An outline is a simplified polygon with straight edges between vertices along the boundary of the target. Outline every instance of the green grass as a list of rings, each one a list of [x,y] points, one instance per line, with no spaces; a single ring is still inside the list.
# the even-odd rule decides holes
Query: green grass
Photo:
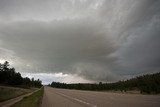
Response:
[[[33,89],[29,89],[19,88],[4,86],[0,86],[0,102],[7,100],[12,98],[17,97],[19,96],[33,91]]]
[[[44,90],[44,88],[41,88],[41,89],[35,92],[29,96],[25,97],[20,101],[11,106],[12,107],[39,107],[39,106],[41,103],[42,98]]]

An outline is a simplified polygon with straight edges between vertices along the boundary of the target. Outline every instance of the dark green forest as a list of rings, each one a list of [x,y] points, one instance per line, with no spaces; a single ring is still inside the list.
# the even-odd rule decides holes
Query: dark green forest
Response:
[[[20,73],[15,71],[15,68],[9,68],[9,62],[5,61],[7,62],[4,62],[2,65],[0,62],[0,84],[2,85],[6,85],[17,86],[26,88],[35,87],[40,87],[42,86],[42,82],[38,79],[39,80],[34,80],[34,78],[31,79],[27,77],[23,78]]]
[[[141,76],[138,76],[134,78],[128,80],[115,82],[116,83],[105,83],[99,82],[99,84],[91,84],[87,83],[83,84],[82,83],[76,84],[69,84],[56,82],[52,82],[50,86],[52,87],[59,88],[72,89],[85,90],[102,91],[108,91],[112,90],[116,91],[120,91],[127,92],[125,91],[137,90],[141,92],[139,93],[146,94],[159,94],[160,92],[160,73],[157,73],[153,74],[149,74]]]

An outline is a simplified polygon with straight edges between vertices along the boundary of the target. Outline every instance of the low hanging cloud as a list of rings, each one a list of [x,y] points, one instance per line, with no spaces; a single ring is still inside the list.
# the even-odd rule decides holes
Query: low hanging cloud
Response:
[[[139,1],[131,0],[101,0],[103,1],[95,0],[71,0],[67,1],[63,0],[58,1],[48,0],[44,1],[18,0],[9,1],[3,0],[0,3],[0,61],[5,60],[12,61],[14,66],[19,72],[26,73],[30,73],[33,75],[39,73],[60,73],[70,75],[75,75],[87,81],[88,79],[90,82],[97,81],[116,81],[130,76],[147,73],[158,72],[160,69],[160,41],[160,12],[160,1],[156,0],[143,0]],[[79,79],[79,83],[84,80]]]

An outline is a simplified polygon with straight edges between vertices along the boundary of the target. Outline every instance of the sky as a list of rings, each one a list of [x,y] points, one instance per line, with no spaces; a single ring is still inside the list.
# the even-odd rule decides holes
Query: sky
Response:
[[[15,67],[16,71],[21,73],[23,77],[27,76],[31,78],[33,77],[37,79],[40,78],[43,82],[43,84],[47,84],[53,81],[69,83],[93,83],[102,81],[103,82],[114,82],[120,80],[124,80],[139,75],[158,72],[160,71],[160,0],[44,0],[0,0],[0,64],[7,60],[10,62],[11,67]]]

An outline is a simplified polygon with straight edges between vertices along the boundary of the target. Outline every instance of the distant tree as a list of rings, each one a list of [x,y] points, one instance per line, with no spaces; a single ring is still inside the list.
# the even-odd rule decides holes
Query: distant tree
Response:
[[[87,90],[116,90],[124,91],[131,90],[140,90],[141,93],[156,94],[160,93],[160,73],[154,73],[156,74],[151,74],[135,77],[137,78],[133,78],[125,81],[120,81],[113,83],[105,83],[99,82],[99,84],[84,84],[80,83],[76,84],[66,84],[57,82],[53,82],[51,83],[51,87],[62,88],[74,89]]]
[[[34,78],[31,79],[31,81],[28,77],[24,78],[23,78],[19,72],[17,73],[15,70],[15,68],[9,68],[9,63],[10,62],[6,61],[2,64],[0,62],[0,84],[9,85],[24,85],[28,87],[32,86],[37,87],[41,87],[42,85],[42,80],[41,82],[38,78],[38,80],[34,80]]]

